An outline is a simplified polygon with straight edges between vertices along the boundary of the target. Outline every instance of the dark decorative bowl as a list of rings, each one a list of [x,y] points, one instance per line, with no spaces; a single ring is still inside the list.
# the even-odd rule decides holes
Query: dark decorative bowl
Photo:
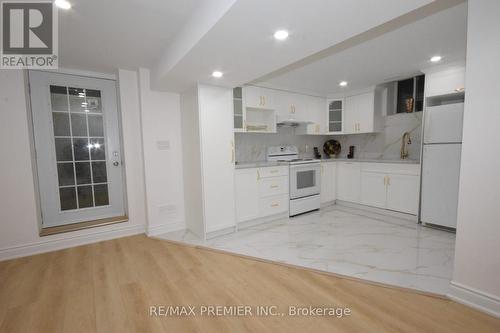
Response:
[[[331,140],[326,141],[323,146],[323,150],[326,155],[331,158],[332,157],[336,157],[341,151],[341,147],[340,143],[336,140],[331,139]]]

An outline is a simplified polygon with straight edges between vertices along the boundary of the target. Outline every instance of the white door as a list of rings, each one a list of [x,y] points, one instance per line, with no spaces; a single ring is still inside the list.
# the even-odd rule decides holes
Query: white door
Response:
[[[120,142],[115,82],[111,80],[84,77],[37,71],[29,71],[35,144],[43,227],[56,226],[125,215]]]
[[[357,130],[358,133],[368,133],[373,132],[374,126],[374,100],[375,96],[373,92],[362,94],[357,96],[357,123],[358,121]]]
[[[350,162],[339,162],[337,165],[337,199],[340,200],[358,203],[360,202],[361,172],[361,168],[360,163]]]
[[[387,190],[387,209],[416,215],[418,210],[419,194],[419,176],[415,175],[405,175],[391,174],[389,176]]]
[[[241,222],[259,218],[259,190],[257,176],[257,168],[250,168],[248,169],[239,169],[235,171],[235,190],[236,212],[236,216],[237,222]]]
[[[263,108],[263,101],[262,97],[261,90],[259,87],[251,86],[244,86],[243,89],[244,95],[245,107],[258,108]]]
[[[462,141],[463,124],[464,104],[462,103],[458,103],[452,104],[431,107],[427,107],[425,111],[424,138],[424,144],[439,143],[458,143]]]
[[[199,85],[198,97],[199,101],[199,116],[201,147],[201,154],[203,187],[203,195],[205,226],[205,232],[207,233],[234,226],[236,222],[234,192],[234,172],[235,154],[233,124],[232,93],[231,89],[205,85]]]
[[[387,189],[386,185],[387,181],[387,175],[382,173],[366,172],[361,172],[361,203],[365,205],[381,208],[385,208],[387,200]]]
[[[345,120],[344,121],[343,132],[347,134],[352,133],[356,133],[357,131],[357,112],[358,102],[355,96],[350,96],[345,99],[345,106],[343,115]]]
[[[321,162],[321,193],[320,191],[321,198],[321,203],[325,203],[330,202],[335,200],[335,162]]]
[[[461,144],[446,144],[440,145],[437,144],[433,145],[424,145],[423,151],[421,209],[421,222],[455,228],[457,216],[460,170]]]

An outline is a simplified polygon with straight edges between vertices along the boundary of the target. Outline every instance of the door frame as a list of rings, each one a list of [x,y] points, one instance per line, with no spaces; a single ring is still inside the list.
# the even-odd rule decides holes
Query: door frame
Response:
[[[55,70],[49,69],[35,69],[31,70],[23,70],[23,77],[25,85],[26,108],[27,112],[28,128],[31,160],[36,209],[37,224],[40,237],[61,233],[85,229],[118,223],[128,222],[129,218],[128,203],[128,196],[126,176],[126,169],[122,119],[119,83],[116,75],[88,71],[65,69],[59,69]],[[123,202],[123,216],[119,216],[94,220],[78,222],[57,226],[44,226],[43,221],[40,182],[38,163],[36,154],[35,131],[35,126],[33,114],[32,95],[30,81],[30,72],[38,72],[50,74],[57,74],[92,79],[106,80],[113,81],[115,85],[116,106],[117,136],[121,165],[121,179]]]

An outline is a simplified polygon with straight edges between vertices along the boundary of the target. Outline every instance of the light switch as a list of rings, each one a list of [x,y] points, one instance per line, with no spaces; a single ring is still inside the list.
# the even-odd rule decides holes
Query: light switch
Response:
[[[167,140],[159,140],[161,141],[157,141],[157,146],[158,150],[169,150],[170,148],[170,142]]]

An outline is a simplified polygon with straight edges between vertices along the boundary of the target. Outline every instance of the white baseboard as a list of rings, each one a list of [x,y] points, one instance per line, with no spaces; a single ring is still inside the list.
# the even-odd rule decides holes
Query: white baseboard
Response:
[[[360,210],[370,213],[401,219],[406,220],[417,223],[417,219],[416,215],[405,213],[374,207],[369,206],[340,200],[336,200],[336,205]]]
[[[471,307],[496,317],[500,319],[500,299],[496,296],[479,291],[473,288],[468,287],[456,282],[451,281],[449,294],[447,296],[451,299],[457,302]]]
[[[147,236],[150,237],[170,232],[180,230],[182,230],[186,228],[186,226],[184,222],[175,222],[177,223],[165,224],[149,227],[147,229]]]
[[[238,230],[243,229],[257,225],[267,223],[275,220],[289,218],[289,214],[288,211],[286,212],[280,213],[269,216],[241,222],[237,224],[237,228]]]
[[[70,232],[65,234],[61,234],[59,238],[52,238],[46,237],[40,238],[40,241],[7,248],[0,249],[0,261],[33,255],[88,244],[111,239],[124,237],[144,233],[145,231],[143,225],[135,225],[131,226],[122,226],[104,230],[98,230],[98,228],[93,232],[75,235],[76,234]]]

